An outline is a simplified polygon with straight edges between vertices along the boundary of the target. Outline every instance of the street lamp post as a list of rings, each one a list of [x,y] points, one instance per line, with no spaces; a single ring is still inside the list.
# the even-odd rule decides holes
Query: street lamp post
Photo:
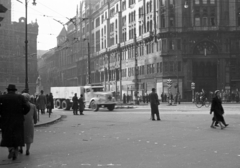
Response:
[[[138,57],[137,59],[138,55],[137,48],[137,43],[136,34],[134,34],[134,39],[135,53],[135,104],[139,104],[138,95],[139,90],[139,86],[138,71]]]
[[[28,22],[27,24],[28,18],[28,0],[25,0],[25,92],[27,93],[29,92],[28,79]],[[36,5],[36,0],[33,0],[33,5]]]

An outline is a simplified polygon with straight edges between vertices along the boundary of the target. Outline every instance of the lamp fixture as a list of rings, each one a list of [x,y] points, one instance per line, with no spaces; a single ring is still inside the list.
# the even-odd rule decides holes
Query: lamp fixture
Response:
[[[37,5],[36,0],[33,0],[33,3],[32,3],[35,7]]]
[[[189,7],[187,1],[185,1],[184,8],[188,9],[187,8]]]

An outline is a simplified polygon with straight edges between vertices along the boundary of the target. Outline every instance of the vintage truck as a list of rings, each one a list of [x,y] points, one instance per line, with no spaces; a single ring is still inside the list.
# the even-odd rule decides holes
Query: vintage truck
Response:
[[[100,84],[88,84],[90,85],[83,86],[79,86],[59,87],[51,87],[51,92],[53,95],[54,100],[56,109],[57,108],[66,110],[70,110],[72,106],[72,99],[75,93],[77,94],[78,98],[79,98],[81,94],[83,95],[85,104],[85,108],[88,108],[93,110],[94,111],[98,111],[100,107],[106,108],[110,111],[113,111],[115,107],[116,103],[116,99],[112,96],[112,92],[106,92],[104,91],[104,87]]]

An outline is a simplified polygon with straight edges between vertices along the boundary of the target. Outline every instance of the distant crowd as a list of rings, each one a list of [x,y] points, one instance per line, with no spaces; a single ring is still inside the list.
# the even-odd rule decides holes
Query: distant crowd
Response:
[[[161,96],[161,101],[164,102],[168,102],[170,100],[176,104],[179,103],[180,105],[181,99],[181,95],[180,93],[176,94],[178,93],[174,94],[170,93],[170,94],[163,93],[159,96]],[[147,105],[150,101],[149,95],[151,94],[145,94],[147,95],[143,95],[139,96],[139,102],[142,103],[147,103]],[[133,101],[133,97],[129,95],[126,95],[124,92],[123,97],[123,103],[126,104],[132,101]]]
[[[238,90],[230,92],[230,91],[221,90],[220,92],[219,90],[219,97],[221,98],[222,102],[234,102],[239,103],[240,101],[240,92]],[[198,101],[202,98],[200,97],[205,97],[209,99],[207,100],[212,100],[213,96],[214,98],[214,93],[212,92],[206,93],[203,91],[201,92],[196,92],[195,95],[195,100]]]

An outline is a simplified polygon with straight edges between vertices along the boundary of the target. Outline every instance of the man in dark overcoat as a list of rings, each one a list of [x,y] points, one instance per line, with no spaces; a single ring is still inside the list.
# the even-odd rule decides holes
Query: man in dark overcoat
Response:
[[[157,119],[158,120],[160,120],[159,112],[158,107],[159,103],[160,104],[157,93],[156,94],[156,89],[154,88],[152,88],[152,93],[149,94],[149,99],[151,110],[151,118],[154,122],[155,118],[154,119],[156,113]]]
[[[44,96],[44,92],[45,91],[41,90],[41,94],[38,96],[37,103],[40,110],[41,110],[41,114],[45,114],[45,109],[47,104],[47,100],[45,94]]]
[[[47,104],[49,111],[49,118],[50,118],[52,111],[53,108],[54,110],[54,101],[52,93],[50,93],[48,97],[48,101],[47,99],[48,104]]]
[[[72,99],[73,105],[72,103],[73,115],[78,115],[78,98],[76,92],[74,96]]]
[[[80,116],[81,115],[85,115],[83,114],[84,108],[85,108],[83,95],[81,93],[79,100],[78,99],[79,105]]]
[[[18,151],[18,147],[20,146],[24,146],[24,115],[25,115],[30,111],[30,107],[28,103],[27,103],[22,95],[14,93],[17,91],[17,90],[15,85],[11,84],[10,83],[7,89],[8,93],[5,95],[0,96],[0,111],[1,119],[2,139],[0,145],[0,146],[4,147],[8,147],[9,151],[9,153],[8,158],[11,159],[15,160],[17,157]]]

